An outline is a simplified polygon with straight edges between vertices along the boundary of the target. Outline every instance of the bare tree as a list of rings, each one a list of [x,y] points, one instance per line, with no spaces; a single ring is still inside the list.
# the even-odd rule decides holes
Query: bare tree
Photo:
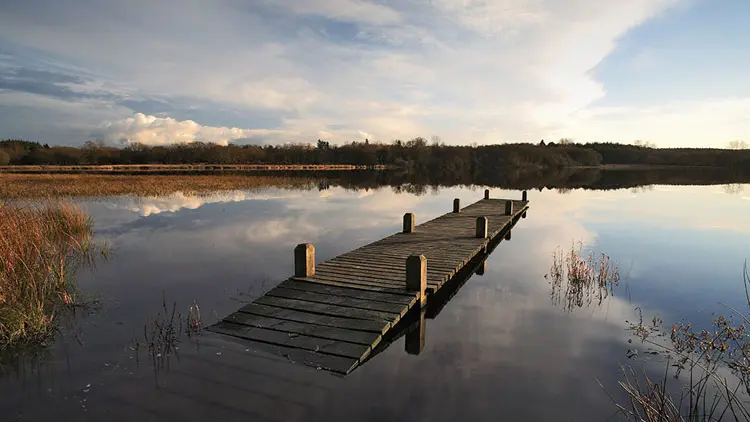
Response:
[[[738,150],[750,149],[750,144],[749,146],[747,142],[740,140],[734,140],[730,142],[729,141],[728,147],[729,149]]]

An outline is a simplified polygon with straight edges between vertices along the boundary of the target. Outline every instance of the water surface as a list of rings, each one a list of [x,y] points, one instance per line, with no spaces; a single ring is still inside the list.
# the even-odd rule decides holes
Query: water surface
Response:
[[[184,336],[168,367],[155,371],[143,344],[144,326],[161,310],[163,297],[184,316],[192,303],[199,304],[204,324],[213,323],[275,286],[292,272],[292,249],[300,242],[314,243],[320,261],[399,231],[402,213],[415,212],[418,223],[450,211],[454,197],[466,205],[481,198],[484,187],[430,188],[420,196],[389,188],[347,190],[340,187],[306,190],[272,188],[197,196],[178,194],[155,198],[113,197],[80,201],[94,217],[98,238],[107,239],[115,249],[111,259],[80,275],[80,290],[100,303],[91,315],[81,316],[61,332],[62,337],[45,356],[5,370],[0,383],[0,411],[9,420],[203,420],[432,420],[606,420],[615,410],[599,383],[618,399],[622,397],[617,386],[621,363],[663,370],[661,357],[642,354],[634,360],[626,358],[629,336],[625,329],[637,306],[649,317],[659,314],[667,323],[685,318],[704,324],[723,304],[743,308],[742,265],[750,253],[750,186],[659,186],[614,190],[530,190],[531,209],[513,230],[512,240],[502,242],[488,260],[484,275],[470,278],[434,319],[426,319],[426,344],[419,355],[406,354],[403,336],[345,378],[252,352],[239,343],[207,334],[191,339]],[[601,306],[586,306],[570,311],[552,302],[547,278],[554,250],[580,240],[586,251],[604,252],[619,266],[622,282]],[[492,190],[493,197],[520,198],[520,191]]]

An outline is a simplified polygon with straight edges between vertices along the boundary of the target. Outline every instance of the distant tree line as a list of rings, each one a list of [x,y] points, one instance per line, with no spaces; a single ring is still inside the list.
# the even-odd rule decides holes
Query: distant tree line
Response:
[[[320,140],[315,144],[257,145],[219,145],[200,142],[159,146],[133,144],[120,148],[107,145],[100,141],[87,141],[80,147],[56,146],[21,140],[0,140],[0,165],[95,165],[118,164],[187,164],[200,163],[223,164],[334,164],[385,165],[417,172],[428,172],[433,175],[478,174],[505,168],[548,169],[583,166],[621,165],[692,166],[750,169],[750,150],[672,148],[668,149],[654,148],[645,142],[632,145],[613,143],[575,143],[569,140],[539,144],[519,143],[475,146],[452,146],[436,142],[428,143],[423,137],[406,141],[397,140],[391,143],[358,142],[336,145]]]

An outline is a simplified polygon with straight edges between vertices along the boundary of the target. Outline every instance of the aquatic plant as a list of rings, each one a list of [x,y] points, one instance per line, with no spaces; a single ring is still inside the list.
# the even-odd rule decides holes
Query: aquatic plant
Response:
[[[710,328],[697,329],[692,323],[675,323],[666,330],[662,326],[662,321],[655,316],[650,325],[644,325],[642,315],[637,323],[630,323],[629,329],[643,342],[650,345],[668,355],[667,369],[661,379],[653,382],[645,373],[639,377],[632,368],[623,368],[623,378],[619,383],[629,398],[628,405],[615,404],[622,414],[632,421],[717,421],[727,418],[737,421],[750,421],[750,334],[746,328],[750,321],[750,275],[745,261],[743,276],[748,311],[744,313],[726,305],[733,315],[741,319],[741,323],[735,323],[731,317],[717,315],[712,321]],[[670,376],[668,370],[674,368],[673,378],[683,381],[677,392],[668,382]]]
[[[172,357],[175,357],[179,362],[179,346],[185,334],[198,348],[199,338],[203,332],[204,327],[199,306],[195,301],[190,305],[186,317],[177,311],[177,303],[173,302],[171,308],[167,305],[166,292],[162,292],[161,310],[147,320],[143,328],[143,343],[138,337],[134,337],[129,346],[131,350],[135,352],[134,356],[137,363],[140,363],[140,352],[141,348],[146,350],[155,375],[156,383],[162,370],[169,369]]]
[[[587,255],[583,254],[583,246],[581,242],[573,242],[570,249],[564,251],[558,247],[553,253],[553,261],[548,274],[546,276],[551,286],[551,300],[556,305],[562,305],[565,310],[569,312],[577,308],[594,304],[600,305],[605,298],[612,294],[614,286],[618,285],[620,281],[620,276],[618,267],[614,265],[606,254],[596,254],[592,252]]]
[[[92,242],[92,220],[85,212],[75,205],[63,202],[50,202],[33,205],[8,204],[0,202],[0,350],[26,342],[43,343],[55,332],[59,310],[65,307],[74,307],[80,305],[74,282],[74,274],[81,265],[92,264],[96,253],[106,253],[106,249],[96,247]]]

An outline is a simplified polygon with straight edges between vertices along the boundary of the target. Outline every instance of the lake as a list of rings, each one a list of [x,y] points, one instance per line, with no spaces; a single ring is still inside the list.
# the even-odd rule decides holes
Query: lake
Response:
[[[79,290],[97,303],[66,321],[58,339],[42,356],[28,356],[2,369],[0,411],[5,420],[221,420],[306,421],[369,420],[482,421],[512,420],[599,421],[612,417],[616,410],[608,394],[621,401],[621,364],[663,374],[665,357],[646,353],[649,346],[629,341],[628,322],[638,318],[637,307],[646,320],[658,315],[667,324],[682,320],[705,324],[726,306],[747,309],[741,269],[750,252],[750,185],[679,186],[661,185],[609,190],[529,190],[530,211],[514,228],[512,240],[501,242],[487,261],[485,274],[472,276],[432,319],[426,319],[426,344],[418,355],[406,353],[402,336],[345,378],[250,351],[240,342],[207,333],[180,337],[176,356],[150,357],[143,335],[165,306],[185,317],[191,304],[198,304],[203,323],[208,326],[264,293],[293,273],[293,247],[300,242],[314,243],[319,262],[399,231],[403,213],[414,212],[418,224],[450,211],[454,197],[467,205],[481,199],[485,186],[457,187],[347,189],[334,185],[309,188],[264,188],[197,195],[174,194],[157,197],[118,196],[76,200],[93,216],[98,239],[108,241],[113,249],[109,259],[79,273]],[[608,298],[568,309],[553,298],[548,276],[556,248],[567,248],[580,241],[585,252],[605,253],[619,269],[621,280]],[[521,191],[493,189],[493,198],[521,198]],[[640,350],[637,357],[627,358],[629,349]]]

